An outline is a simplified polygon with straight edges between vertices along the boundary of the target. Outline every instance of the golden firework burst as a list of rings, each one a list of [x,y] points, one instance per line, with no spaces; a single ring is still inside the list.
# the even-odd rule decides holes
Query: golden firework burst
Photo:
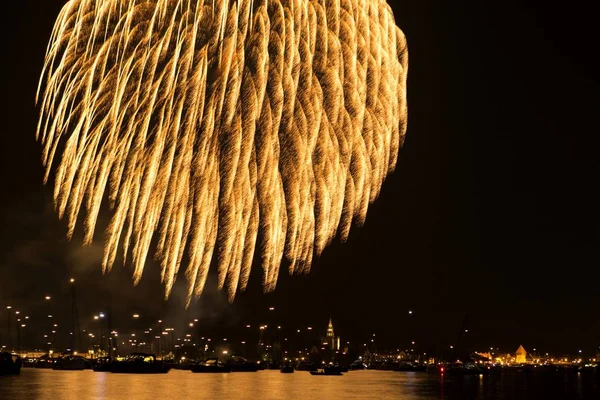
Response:
[[[260,237],[264,289],[273,290],[283,256],[290,261],[289,273],[306,273],[312,261],[338,233],[345,241],[353,222],[363,224],[369,204],[377,197],[384,179],[395,167],[398,151],[406,131],[406,79],[408,58],[405,37],[395,23],[391,9],[385,0],[71,0],[65,4],[52,32],[38,93],[41,112],[38,129],[47,179],[52,171],[55,182],[54,196],[59,216],[67,220],[70,237],[83,209],[86,244],[92,241],[102,201],[108,201],[112,210],[102,270],[110,271],[119,253],[134,266],[134,281],[139,282],[153,238],[157,239],[156,255],[162,266],[162,277],[168,297],[187,251],[185,275],[189,283],[188,302],[202,292],[214,254],[220,289],[226,285],[230,299],[247,285],[258,236]]]

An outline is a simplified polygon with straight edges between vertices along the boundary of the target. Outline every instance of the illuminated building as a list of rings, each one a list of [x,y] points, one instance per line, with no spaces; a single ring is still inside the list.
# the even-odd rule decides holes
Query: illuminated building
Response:
[[[341,338],[340,336],[336,337],[335,335],[331,317],[330,317],[326,333],[326,337],[322,340],[323,344],[327,344],[330,348],[332,351],[340,350]]]
[[[524,349],[522,345],[520,345],[516,352],[515,357],[515,361],[517,364],[521,364],[526,362],[526,357],[527,353],[525,349]]]

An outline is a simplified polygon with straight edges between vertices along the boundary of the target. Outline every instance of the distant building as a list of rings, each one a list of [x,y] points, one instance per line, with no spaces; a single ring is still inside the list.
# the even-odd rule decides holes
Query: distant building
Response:
[[[325,338],[323,338],[323,344],[327,344],[332,351],[335,351],[340,350],[341,346],[341,337],[339,336],[336,337],[335,335],[331,317],[330,317],[327,329]]]
[[[520,345],[516,352],[515,357],[515,363],[520,364],[526,363],[527,352],[526,351],[523,347],[524,346]]]

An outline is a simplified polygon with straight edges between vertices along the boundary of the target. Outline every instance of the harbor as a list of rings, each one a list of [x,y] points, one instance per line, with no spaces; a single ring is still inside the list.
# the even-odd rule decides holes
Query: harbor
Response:
[[[5,327],[0,342],[2,358],[0,375],[17,375],[21,369],[47,369],[63,371],[84,370],[122,374],[165,374],[172,370],[183,370],[201,373],[255,372],[265,370],[279,370],[284,373],[307,372],[315,376],[325,375],[338,376],[351,371],[367,370],[436,374],[442,376],[465,375],[492,375],[509,373],[542,374],[564,373],[598,376],[600,372],[600,349],[580,349],[570,354],[563,354],[536,348],[528,350],[521,344],[510,350],[493,347],[484,350],[474,347],[469,335],[468,318],[464,319],[456,339],[450,344],[436,346],[436,351],[414,339],[401,348],[401,342],[396,343],[393,349],[382,347],[375,333],[360,340],[343,340],[330,317],[327,323],[302,327],[282,325],[275,306],[270,306],[262,312],[269,324],[242,324],[231,328],[220,337],[196,317],[174,326],[169,319],[160,319],[148,324],[144,314],[135,313],[126,321],[115,316],[109,307],[80,321],[74,278],[70,278],[70,315],[63,312],[61,324],[55,323],[58,319],[56,314],[32,317],[10,305],[4,308]],[[407,316],[413,318],[416,312],[408,309]],[[49,302],[53,296],[45,295],[42,301]],[[118,322],[124,329],[115,328]]]

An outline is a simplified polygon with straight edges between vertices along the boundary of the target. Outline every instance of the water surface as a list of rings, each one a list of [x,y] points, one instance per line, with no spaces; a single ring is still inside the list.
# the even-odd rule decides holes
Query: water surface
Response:
[[[99,400],[104,399],[151,400],[168,399],[301,399],[305,400],[338,399],[373,399],[438,400],[453,399],[528,400],[533,399],[556,400],[600,400],[600,379],[597,375],[573,374],[528,375],[515,373],[490,376],[442,377],[436,373],[421,373],[378,371],[353,371],[341,376],[312,376],[307,372],[296,372],[292,374],[282,374],[277,371],[260,371],[256,373],[207,374],[194,374],[188,371],[173,370],[165,375],[126,375],[94,372],[90,370],[82,371],[58,371],[38,369],[23,369],[20,377],[0,377],[0,399]]]

